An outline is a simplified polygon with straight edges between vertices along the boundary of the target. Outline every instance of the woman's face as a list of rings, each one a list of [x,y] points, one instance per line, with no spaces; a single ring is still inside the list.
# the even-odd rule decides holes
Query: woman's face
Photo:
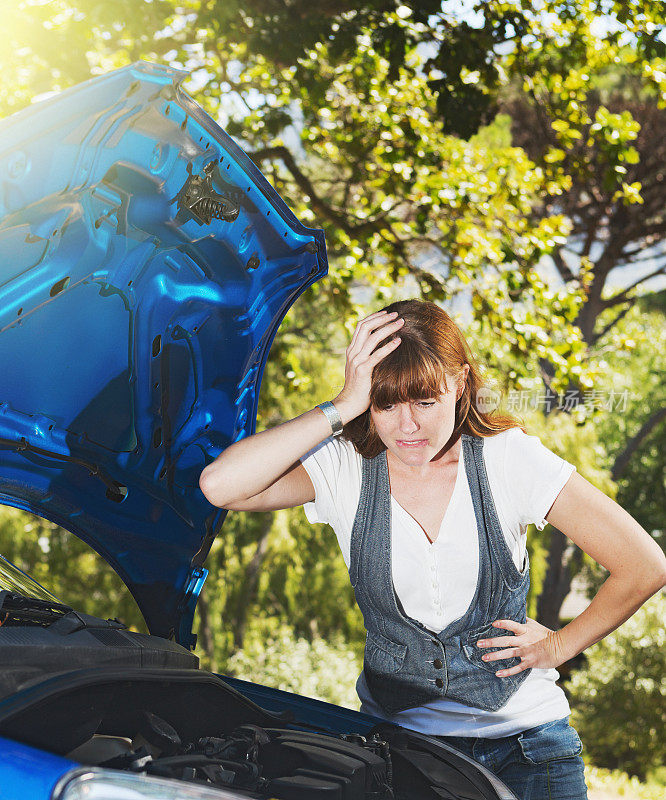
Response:
[[[455,424],[455,410],[458,392],[455,377],[447,374],[446,383],[442,385],[442,393],[438,398],[424,397],[412,402],[397,404],[384,409],[371,408],[370,413],[378,434],[388,451],[407,466],[419,467],[427,464],[443,449],[451,437]],[[469,368],[466,364],[462,379],[466,378]]]

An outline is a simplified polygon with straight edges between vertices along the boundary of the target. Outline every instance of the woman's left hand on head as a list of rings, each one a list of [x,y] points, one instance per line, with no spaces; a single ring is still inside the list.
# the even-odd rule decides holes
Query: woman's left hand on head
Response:
[[[492,623],[498,630],[498,637],[481,639],[476,643],[477,647],[484,648],[499,647],[503,649],[483,655],[483,660],[488,662],[515,657],[521,658],[520,664],[508,669],[500,670],[495,673],[498,677],[505,677],[517,674],[529,668],[548,668],[557,667],[565,661],[557,630],[556,632],[527,617],[526,624],[504,619]],[[512,632],[513,636],[502,635],[501,630]]]

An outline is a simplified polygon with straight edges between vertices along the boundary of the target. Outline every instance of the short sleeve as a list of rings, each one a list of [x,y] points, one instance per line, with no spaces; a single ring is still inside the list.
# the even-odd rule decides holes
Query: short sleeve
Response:
[[[342,463],[340,445],[333,437],[329,437],[301,457],[301,462],[312,482],[315,492],[315,500],[304,504],[304,511],[309,523],[321,523],[334,524],[335,510],[337,502],[337,491]]]
[[[546,515],[571,475],[576,470],[575,466],[545,447],[537,436],[525,434],[521,429],[516,427],[507,432],[504,460],[505,482],[519,519],[522,525],[535,524],[540,531],[547,524]]]

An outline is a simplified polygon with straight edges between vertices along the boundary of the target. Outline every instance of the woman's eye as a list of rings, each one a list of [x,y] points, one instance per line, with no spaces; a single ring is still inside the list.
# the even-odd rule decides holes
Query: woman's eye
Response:
[[[414,401],[415,404],[421,407],[429,407],[434,405],[436,401],[432,400],[426,401]],[[386,412],[394,410],[397,407],[394,405],[387,405],[379,408],[378,410],[381,412]]]

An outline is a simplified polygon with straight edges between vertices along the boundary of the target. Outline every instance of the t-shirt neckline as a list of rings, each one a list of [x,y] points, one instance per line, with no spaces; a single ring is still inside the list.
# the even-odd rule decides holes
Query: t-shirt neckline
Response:
[[[454,502],[457,498],[461,481],[461,469],[464,465],[464,448],[461,443],[460,456],[457,463],[457,469],[454,487],[449,502],[445,511],[435,540],[431,541],[425,531],[420,524],[397,500],[390,492],[390,500],[410,522],[410,524],[415,525],[421,535],[429,548],[434,548],[441,539],[441,535],[451,511]]]

